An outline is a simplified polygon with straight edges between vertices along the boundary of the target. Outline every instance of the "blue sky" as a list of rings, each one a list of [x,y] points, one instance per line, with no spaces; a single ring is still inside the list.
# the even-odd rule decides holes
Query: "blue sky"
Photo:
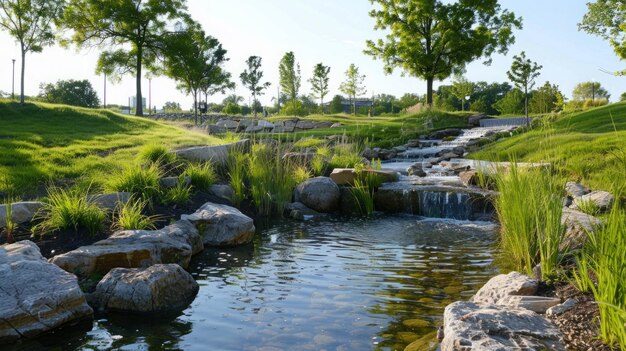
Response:
[[[331,94],[337,93],[345,71],[354,62],[366,76],[367,95],[385,93],[399,96],[407,92],[424,94],[426,82],[413,77],[402,77],[400,71],[385,76],[381,62],[362,54],[366,40],[380,37],[384,33],[373,30],[374,20],[367,15],[372,5],[367,0],[188,0],[188,8],[194,18],[200,22],[208,33],[218,38],[227,50],[230,60],[226,66],[238,82],[237,94],[248,97],[248,92],[241,87],[238,77],[244,68],[244,61],[251,55],[262,56],[265,78],[273,84],[261,100],[268,105],[276,94],[279,60],[285,52],[293,50],[301,66],[303,86],[301,92],[310,93],[310,86],[306,81],[310,76],[314,65],[319,62],[331,66]],[[513,11],[524,19],[524,29],[515,33],[517,40],[507,56],[495,55],[491,66],[487,67],[478,62],[470,64],[467,69],[467,78],[474,81],[507,81],[506,72],[510,67],[512,56],[525,50],[528,57],[544,65],[538,84],[547,80],[560,86],[567,97],[577,82],[588,80],[600,81],[616,100],[626,89],[626,77],[614,77],[601,72],[599,68],[615,71],[624,68],[607,42],[577,30],[577,25],[586,11],[585,0],[501,0],[502,6]],[[67,50],[53,46],[42,53],[27,55],[26,94],[37,94],[40,82],[53,82],[60,79],[89,79],[102,97],[103,81],[93,73],[98,55],[96,50],[78,52],[74,49]],[[11,59],[16,57],[16,92],[19,91],[19,48],[5,32],[0,32],[0,91],[11,92]],[[190,107],[192,99],[176,90],[175,83],[168,79],[160,77],[152,80],[152,104],[161,107],[165,101],[178,101],[185,107]],[[108,85],[108,103],[124,104],[134,93],[134,80],[126,76],[121,82]],[[209,101],[220,101],[224,96],[213,96]],[[145,79],[144,94],[148,97],[148,83]]]

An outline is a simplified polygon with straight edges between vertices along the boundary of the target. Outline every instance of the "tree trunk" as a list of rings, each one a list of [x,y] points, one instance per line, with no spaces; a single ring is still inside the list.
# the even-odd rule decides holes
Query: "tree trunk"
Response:
[[[198,111],[197,94],[198,96],[197,91],[195,91],[193,92],[194,108],[194,125],[198,125]]]
[[[26,53],[25,48],[23,43],[21,43],[22,66],[21,67],[21,86],[20,103],[24,105],[25,99],[24,91],[25,73],[25,57]]]
[[[427,102],[426,100],[427,105],[429,108],[433,106],[433,86],[434,78],[432,77],[428,77],[427,80]]]
[[[526,84],[525,89],[525,112],[527,124],[528,127],[530,127],[529,113],[528,110],[528,89]]]
[[[462,98],[462,112],[464,112],[465,98]]]
[[[356,97],[355,95],[352,97],[353,111],[354,116],[356,116]]]
[[[252,96],[252,100],[251,107],[254,112],[254,118],[258,117],[257,116],[257,113],[255,104],[256,98],[254,93]]]
[[[137,72],[136,81],[136,116],[143,116],[142,92],[141,82],[142,74],[142,49],[138,47],[136,74]]]
[[[321,107],[322,115],[326,114],[324,112],[324,103],[323,96],[321,96]]]

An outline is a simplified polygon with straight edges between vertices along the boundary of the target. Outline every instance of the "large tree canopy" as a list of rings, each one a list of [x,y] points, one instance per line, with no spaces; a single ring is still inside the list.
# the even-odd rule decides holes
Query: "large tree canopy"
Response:
[[[590,34],[599,36],[605,40],[608,40],[621,60],[626,60],[626,3],[622,0],[598,0],[594,2],[587,3],[588,11],[584,16],[582,22],[578,25],[580,29]],[[616,73],[620,75],[626,75],[626,69]]]
[[[580,101],[589,100],[598,100],[596,99],[605,100],[609,100],[610,96],[611,96],[605,88],[601,86],[600,82],[588,82],[580,82],[575,86],[572,92],[572,99]]]
[[[427,83],[427,103],[432,106],[433,96],[433,81],[446,79],[454,73],[461,73],[467,64],[482,57],[486,57],[486,63],[490,62],[489,57],[494,53],[506,53],[510,45],[514,43],[513,29],[522,27],[522,20],[513,13],[502,9],[497,0],[462,0],[451,2],[436,0],[370,0],[376,7],[370,12],[370,16],[376,19],[375,29],[388,31],[386,38],[367,42],[365,53],[381,60],[385,63],[385,72],[390,73],[396,68],[402,69],[405,74],[425,79]]]
[[[4,28],[20,45],[22,65],[21,66],[21,77],[20,102],[24,103],[25,60],[27,52],[41,52],[45,46],[53,45],[55,37],[53,30],[53,26],[54,22],[62,12],[65,2],[61,0],[0,0],[0,28]]]
[[[143,115],[143,111],[141,81],[143,68],[152,64],[162,55],[163,44],[167,34],[172,31],[175,23],[189,20],[184,0],[70,0],[63,19],[64,24],[73,31],[70,40],[79,47],[95,46],[103,49],[98,62],[96,72],[119,77],[126,74],[134,74],[136,78],[136,115]]]
[[[78,81],[69,79],[71,80],[61,80],[54,84],[50,83],[46,84],[42,83],[40,86],[40,92],[39,96],[43,98],[46,102],[71,105],[85,107],[95,108],[99,106],[100,102],[97,94],[90,82],[87,80],[82,80]]]

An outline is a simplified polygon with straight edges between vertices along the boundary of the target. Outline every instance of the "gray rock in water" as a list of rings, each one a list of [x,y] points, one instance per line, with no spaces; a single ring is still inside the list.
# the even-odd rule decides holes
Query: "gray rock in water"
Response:
[[[608,192],[604,191],[593,191],[580,197],[574,198],[574,204],[579,208],[583,207],[583,204],[587,203],[591,203],[600,211],[609,211],[612,207],[614,202],[614,198],[612,194]]]
[[[13,222],[19,224],[26,223],[32,221],[35,216],[40,209],[45,206],[42,202],[19,202],[11,204],[12,215],[11,217]],[[0,207],[0,228],[6,226],[7,212],[7,205],[3,204]]]
[[[298,220],[313,219],[322,215],[318,212],[309,208],[300,202],[295,202],[291,203],[285,205],[285,213],[290,217],[294,219]]]
[[[193,301],[199,289],[198,285],[191,275],[177,264],[159,264],[146,268],[116,268],[112,270],[99,282],[91,299],[100,310],[142,313],[171,313],[183,310]]]
[[[131,268],[148,267],[155,264],[174,263],[187,267],[192,256],[202,251],[204,247],[200,236],[196,228],[189,222],[183,220],[159,230],[136,230],[116,232],[107,239],[100,241],[88,246],[84,246],[64,254],[53,257],[50,261],[68,272],[73,273],[82,278],[86,278],[95,273],[104,275],[114,268]]]
[[[579,183],[570,181],[566,183],[565,188],[566,192],[569,196],[573,198],[580,197],[584,195],[589,193],[589,189],[585,187]]]
[[[518,272],[510,272],[512,273],[498,275],[492,278],[474,295],[471,301],[476,303],[491,304],[499,304],[501,300],[508,296],[532,296],[537,292],[538,286],[538,281]]]
[[[243,214],[236,208],[229,206],[210,203],[206,203],[199,209],[194,214],[181,216],[181,219],[189,221],[197,227],[205,245],[214,246],[230,246],[246,244],[251,241],[255,233],[255,228],[253,220]]]
[[[296,200],[301,202],[308,207],[318,212],[327,213],[334,211],[338,208],[340,197],[340,191],[338,186],[331,178],[325,177],[318,177],[307,180],[296,187]]]
[[[95,204],[102,209],[109,210],[115,210],[118,206],[123,205],[129,201],[132,195],[131,193],[127,192],[118,192],[115,193],[91,195],[87,197],[87,200]]]
[[[422,162],[417,162],[412,165],[407,169],[407,173],[409,176],[426,177],[427,175],[422,166]]]
[[[563,336],[558,328],[545,318],[527,309],[520,309],[491,305],[481,305],[469,302],[456,302],[447,306],[444,313],[444,327],[445,335],[441,345],[441,351],[482,350],[551,350],[555,351],[566,350],[562,340]]]
[[[49,263],[43,258],[38,247],[30,241],[23,241],[13,244],[0,246],[0,344],[14,342],[22,338],[33,338],[61,327],[74,324],[85,320],[89,321],[93,316],[93,310],[88,306],[75,276],[64,271],[57,266]]]

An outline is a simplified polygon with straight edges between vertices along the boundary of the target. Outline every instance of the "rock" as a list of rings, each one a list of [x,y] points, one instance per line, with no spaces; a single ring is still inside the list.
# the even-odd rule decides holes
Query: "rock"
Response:
[[[194,299],[199,289],[198,285],[191,275],[177,264],[158,264],[147,268],[116,268],[111,270],[97,285],[94,296],[97,307],[103,310],[112,311],[142,313],[169,313],[178,312],[186,308]]]
[[[293,126],[276,126],[273,130],[274,133],[291,133],[295,131],[295,127]]]
[[[478,172],[473,170],[468,170],[470,171],[463,171],[459,173],[459,177],[464,185],[469,186],[479,186],[480,184],[480,178]]]
[[[579,208],[583,207],[581,204],[589,203],[593,203],[598,210],[602,212],[609,211],[612,207],[614,202],[614,198],[612,194],[608,192],[604,191],[593,191],[580,197],[574,198],[574,204]]]
[[[179,177],[164,177],[166,178],[161,178],[159,182],[161,188],[167,189],[171,189],[176,187],[179,185],[180,179]],[[191,178],[187,176],[183,178],[183,184],[189,186],[191,183]]]
[[[132,196],[132,194],[128,192],[116,192],[118,193],[103,194],[91,195],[87,197],[87,200],[95,204],[102,209],[109,210],[115,210],[118,206],[126,204]]]
[[[340,128],[344,126],[340,123],[335,123],[331,125],[330,128]]]
[[[227,132],[227,128],[223,126],[215,125],[207,125],[206,130],[208,134],[223,134]]]
[[[558,316],[570,310],[571,309],[578,303],[577,300],[570,298],[563,303],[552,307],[550,308],[546,311],[546,315],[550,317]]]
[[[445,335],[441,345],[441,351],[482,350],[551,350],[556,351],[565,350],[561,333],[558,328],[545,318],[527,309],[514,309],[506,307],[491,305],[481,305],[469,302],[456,302],[447,306],[444,313],[444,325]]]
[[[214,195],[221,198],[231,201],[234,195],[234,190],[231,185],[225,184],[212,184],[209,191]]]
[[[355,215],[359,214],[359,205],[354,196],[352,192],[352,188],[346,187],[340,187],[340,201],[339,210],[342,214],[349,215]]]
[[[420,140],[416,139],[411,139],[406,143],[406,147],[409,148],[417,148],[421,146]]]
[[[407,173],[409,176],[426,177],[427,173],[423,170],[422,166],[422,162],[416,162],[407,169]]]
[[[210,203],[206,203],[193,214],[180,216],[182,220],[190,221],[199,231],[205,245],[214,246],[230,246],[248,244],[252,239],[255,233],[255,228],[253,220],[243,214],[236,208],[229,206]]]
[[[245,132],[248,133],[257,133],[265,131],[265,128],[257,125],[258,126],[250,126],[245,129]]]
[[[481,113],[482,114],[477,114],[469,116],[468,119],[468,125],[474,127],[479,127],[480,125],[480,120],[485,118],[487,117],[486,115]]]
[[[540,314],[544,314],[548,309],[561,303],[561,300],[557,298],[552,298],[540,296],[506,296],[498,301],[498,305],[502,306],[506,306],[514,308],[524,308]]]
[[[21,338],[33,338],[61,327],[71,325],[85,321],[89,322],[93,316],[93,310],[88,306],[75,276],[64,271],[55,265],[49,263],[43,258],[37,245],[29,241],[22,241],[14,244],[0,246],[0,325],[0,344],[15,342]]]
[[[268,121],[264,120],[259,120],[258,122],[258,126],[263,128],[264,129],[274,129],[275,127],[276,126],[272,123]]]
[[[335,168],[330,175],[330,178],[338,185],[349,185],[353,184],[356,177],[356,172],[351,168]],[[364,169],[363,172],[365,173],[372,174],[381,178],[383,182],[394,182],[398,180],[399,176],[397,172],[389,171],[378,170],[368,169]]]
[[[562,213],[561,222],[566,228],[566,232],[563,240],[560,246],[562,250],[566,248],[572,250],[581,248],[587,239],[589,233],[592,233],[603,226],[604,224],[601,220],[593,216],[565,207],[564,207]]]
[[[443,161],[449,161],[452,159],[457,158],[460,156],[453,152],[449,152],[440,156],[437,163],[439,163]]]
[[[433,139],[438,140],[443,139],[447,137],[454,137],[458,136],[462,133],[462,129],[451,128],[450,129],[446,129],[434,132],[430,134],[427,138],[432,140]]]
[[[532,296],[537,292],[538,286],[538,282],[523,274],[516,272],[512,272],[508,274],[501,274],[490,279],[473,297],[471,301],[476,303],[491,304],[499,304],[500,300],[508,296]]]
[[[379,158],[384,161],[385,160],[390,160],[396,158],[398,152],[392,149],[391,150],[385,149],[381,149],[379,152]]]
[[[288,163],[300,165],[307,165],[311,163],[315,156],[315,153],[306,151],[308,152],[293,152],[285,153],[282,158],[282,160]]]
[[[193,224],[183,219],[160,230],[137,230],[116,232],[107,239],[100,241],[88,246],[84,246],[64,254],[53,257],[50,261],[68,272],[73,273],[82,278],[87,278],[94,274],[105,274],[114,268],[132,268],[147,267],[157,264],[176,263],[183,267],[187,267],[192,256],[203,250],[202,239]]]
[[[585,187],[579,183],[570,181],[566,183],[565,188],[566,192],[570,197],[575,198],[580,197],[589,193],[589,189]]]
[[[11,218],[14,223],[20,224],[29,222],[33,220],[39,210],[46,205],[41,202],[19,202],[11,204],[12,215]],[[7,205],[3,204],[0,207],[0,228],[6,226],[7,212]]]
[[[392,148],[395,152],[400,153],[407,151],[407,147],[405,146],[397,146]]]
[[[239,122],[232,120],[219,120],[216,124],[216,126],[225,128],[226,129],[237,129],[239,125]]]
[[[380,148],[377,148],[371,149],[368,147],[363,151],[362,156],[364,158],[370,160],[374,159],[374,160],[379,158],[379,156]]]
[[[178,157],[192,161],[201,162],[211,161],[215,164],[222,166],[227,163],[229,151],[233,149],[239,149],[246,153],[250,147],[250,140],[245,139],[234,143],[222,145],[208,146],[201,146],[188,148],[175,151],[174,152]]]
[[[331,178],[325,177],[317,177],[308,180],[298,185],[296,189],[296,198],[306,206],[318,212],[327,213],[336,210],[339,204],[340,196],[340,191],[338,186]]]
[[[321,216],[320,213],[307,207],[300,202],[290,203],[285,205],[285,213],[292,218],[298,220],[303,220],[315,218]]]
[[[295,128],[299,129],[304,130],[314,129],[316,126],[314,122],[315,121],[305,120],[301,120],[296,123]]]
[[[245,131],[249,128],[257,126],[257,121],[252,119],[244,119],[240,120],[237,128],[237,132],[241,132]]]

